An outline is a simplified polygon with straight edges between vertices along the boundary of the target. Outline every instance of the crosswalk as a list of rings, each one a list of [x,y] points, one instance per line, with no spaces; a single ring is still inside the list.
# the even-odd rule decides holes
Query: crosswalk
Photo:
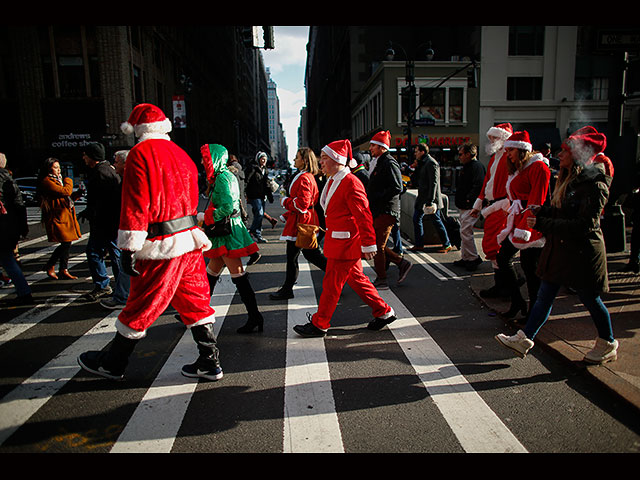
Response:
[[[310,266],[301,255],[299,278],[294,290],[295,298],[282,305],[286,310],[286,352],[284,370],[281,451],[285,453],[343,453],[349,451],[345,444],[326,349],[326,339],[300,338],[291,328],[305,318],[305,312],[314,312],[318,301]],[[527,452],[525,448],[479,395],[393,290],[387,290],[380,293],[394,309],[398,319],[388,327],[404,355],[403,361],[409,365],[449,426],[463,451],[471,453]],[[172,451],[192,399],[198,392],[199,381],[181,376],[180,367],[194,360],[196,352],[190,332],[186,328],[112,446],[110,452],[167,453]],[[97,323],[47,363],[0,398],[0,452],[4,443],[81,372],[76,359],[82,351],[103,349],[114,336],[117,311],[105,315]],[[15,317],[0,324],[0,347],[18,339],[30,329],[72,304],[81,293],[63,292]],[[226,271],[222,276],[212,298],[212,304],[216,310],[215,333],[219,336],[237,291]],[[411,254],[416,269],[419,265],[440,282],[458,282],[462,279],[426,253]],[[23,257],[28,261],[36,261],[49,254],[52,247],[45,247]],[[30,284],[44,279],[43,272],[29,275]],[[71,258],[72,265],[86,261],[83,254]],[[365,272],[372,279],[373,269],[364,262]]]

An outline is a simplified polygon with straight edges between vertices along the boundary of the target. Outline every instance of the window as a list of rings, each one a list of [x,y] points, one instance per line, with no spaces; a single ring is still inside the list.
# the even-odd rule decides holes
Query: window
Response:
[[[576,78],[575,87],[574,100],[608,100],[609,92],[609,78],[590,78]]]
[[[370,95],[367,99],[354,114],[352,118],[352,127],[354,138],[364,135],[381,126],[382,118],[382,104],[381,97],[382,95],[380,87],[375,92]]]
[[[440,79],[416,79],[416,86],[415,115],[414,119],[417,125],[449,125],[466,123],[466,116],[467,82],[466,77],[464,79],[458,78],[449,79],[445,84],[437,88],[432,87],[440,83]],[[399,95],[401,95],[400,102],[399,123],[406,123],[408,114],[408,99],[400,93],[405,86],[403,80],[398,79]]]
[[[509,26],[509,39],[508,54],[511,56],[540,56],[544,55],[544,44],[545,26],[528,25],[526,26]]]
[[[507,100],[542,100],[542,77],[507,77]]]

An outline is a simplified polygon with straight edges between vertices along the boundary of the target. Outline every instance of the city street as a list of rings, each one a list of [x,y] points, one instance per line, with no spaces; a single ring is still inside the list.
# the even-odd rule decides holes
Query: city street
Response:
[[[347,285],[325,339],[301,338],[291,328],[307,321],[307,313],[314,313],[322,290],[323,273],[300,256],[300,274],[291,300],[275,301],[268,297],[283,284],[285,269],[285,243],[279,239],[282,222],[273,227],[265,220],[263,233],[269,242],[260,245],[262,259],[247,269],[265,319],[264,332],[244,335],[235,332],[246,320],[245,309],[226,271],[212,298],[224,377],[217,382],[187,378],[180,374],[181,365],[194,362],[198,351],[189,331],[175,319],[175,310],[167,309],[136,346],[123,382],[114,382],[82,372],[75,358],[83,351],[104,348],[114,336],[116,314],[95,303],[83,303],[79,297],[92,289],[84,248],[88,239],[87,224],[80,224],[85,236],[71,246],[70,270],[79,280],[52,281],[42,269],[54,246],[48,243],[36,209],[30,209],[31,235],[19,245],[23,267],[38,304],[33,308],[0,309],[0,453],[35,452],[237,453],[640,453],[640,417],[636,410],[579,368],[540,347],[521,360],[495,342],[494,336],[514,328],[472,294],[469,278],[492,271],[486,261],[473,274],[452,265],[460,253],[438,254],[436,245],[421,253],[404,253],[414,264],[404,283],[397,285],[397,266],[389,267],[389,289],[380,293],[395,310],[398,320],[378,332],[365,329],[372,316],[370,310]],[[276,218],[282,212],[277,198],[266,210]],[[13,296],[13,288],[0,289],[0,300]],[[372,263],[363,262],[367,276],[374,278]],[[475,231],[478,245],[482,231]]]

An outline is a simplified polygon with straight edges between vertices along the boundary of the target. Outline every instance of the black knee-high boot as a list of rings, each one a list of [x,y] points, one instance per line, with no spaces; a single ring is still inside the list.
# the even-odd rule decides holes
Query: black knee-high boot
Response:
[[[212,295],[215,288],[216,283],[219,281],[219,275],[217,276],[211,275],[207,270],[207,278],[209,282],[209,285],[210,295]]]
[[[208,323],[203,325],[197,325],[190,328],[193,337],[199,352],[199,357],[193,364],[185,365],[181,370],[183,375],[194,378],[199,377],[211,380],[218,380],[222,378],[223,374],[219,359],[219,353],[212,323]]]
[[[125,337],[117,332],[108,351],[90,351],[82,353],[77,360],[81,367],[87,371],[110,379],[117,380],[123,379],[128,360],[138,340]]]
[[[259,312],[255,295],[248,278],[248,275],[245,271],[245,274],[239,277],[232,277],[232,280],[235,285],[246,308],[248,313],[248,320],[246,324],[238,329],[237,330],[238,333],[252,333],[256,327],[259,332],[263,331],[263,315]]]

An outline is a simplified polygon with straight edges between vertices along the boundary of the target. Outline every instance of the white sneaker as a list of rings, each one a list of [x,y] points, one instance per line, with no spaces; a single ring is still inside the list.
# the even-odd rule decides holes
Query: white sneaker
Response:
[[[496,340],[504,346],[512,350],[519,356],[524,359],[529,350],[534,346],[534,342],[526,337],[526,336],[522,330],[518,330],[516,334],[512,336],[507,336],[503,334],[499,334],[495,336]]]
[[[587,353],[584,358],[584,361],[595,364],[600,364],[617,360],[617,355],[618,341],[614,339],[613,342],[609,342],[599,337],[598,337],[595,342],[594,348]]]

